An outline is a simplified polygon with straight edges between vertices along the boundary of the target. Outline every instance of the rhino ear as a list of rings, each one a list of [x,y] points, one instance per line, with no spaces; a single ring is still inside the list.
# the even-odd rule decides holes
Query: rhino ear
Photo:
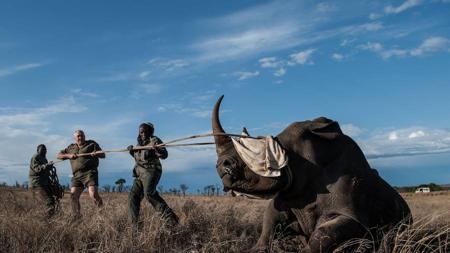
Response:
[[[241,135],[250,136],[250,134],[249,134],[247,129],[245,128],[247,127],[243,127],[243,129]]]
[[[335,121],[322,117],[320,118],[314,119],[311,123],[309,130],[311,134],[310,140],[312,144],[309,151],[313,155],[310,155],[312,163],[316,164],[322,167],[327,167],[329,163],[333,162],[341,153],[342,147],[335,141],[342,133],[338,123]]]
[[[342,132],[339,126],[338,122],[328,119],[324,117],[313,119],[312,124],[310,129],[311,133],[312,133],[322,138],[327,139],[333,139],[337,137],[338,135],[342,134]]]

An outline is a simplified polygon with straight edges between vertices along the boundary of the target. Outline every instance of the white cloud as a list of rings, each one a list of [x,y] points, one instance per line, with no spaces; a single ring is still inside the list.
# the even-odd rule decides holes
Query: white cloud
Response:
[[[386,131],[378,131],[370,134],[367,138],[358,140],[365,154],[370,158],[383,158],[396,157],[411,156],[431,154],[450,153],[450,131],[446,130],[411,127]]]
[[[154,58],[146,62],[153,68],[154,68],[167,72],[173,72],[190,66],[191,64],[188,60],[184,59],[170,59],[158,58]],[[140,73],[140,77],[143,78],[147,77],[151,72],[152,71],[148,70]]]
[[[400,5],[396,7],[394,7],[390,5],[386,7],[385,6],[384,12],[387,14],[397,14],[402,12],[413,7],[420,5],[425,1],[422,0],[407,0]]]
[[[389,50],[384,50],[380,52],[381,57],[384,59],[388,59],[394,56],[401,57],[408,55],[408,51],[407,50],[399,49],[387,49]]]
[[[285,68],[281,68],[277,70],[276,70],[274,74],[275,76],[280,77],[285,75],[286,74],[286,70]]]
[[[189,64],[186,60],[180,59],[173,59],[175,60],[170,60],[166,62],[160,63],[160,67],[161,65],[166,71],[171,72],[175,70],[189,66]]]
[[[180,114],[186,114],[199,118],[205,118],[209,117],[211,113],[211,109],[209,107],[208,109],[201,107],[190,107],[186,105],[177,103],[173,103],[171,104],[163,104],[159,106],[158,107],[158,112],[174,112]]]
[[[345,57],[341,54],[337,53],[333,53],[332,56],[333,59],[338,61],[342,61],[344,58]]]
[[[312,57],[312,54],[317,50],[316,49],[311,49],[313,48],[303,51],[293,54],[290,55],[290,60],[287,64],[291,66],[295,65],[300,64],[302,65],[307,64],[313,64],[313,63],[310,58]]]
[[[377,42],[367,42],[366,44],[360,45],[357,47],[364,50],[367,50],[375,52],[380,52],[383,48],[382,44]]]
[[[195,92],[189,92],[184,95],[172,100],[172,103],[160,104],[157,109],[158,112],[175,112],[173,113],[188,115],[199,118],[205,118],[210,117],[211,111],[211,105],[213,101],[217,98],[216,90],[205,90],[207,91]]]
[[[276,57],[267,57],[259,59],[260,66],[263,68],[278,68],[283,63],[280,61],[278,61]]]
[[[238,77],[238,80],[242,81],[243,80],[249,79],[255,77],[259,75],[259,71],[251,72],[243,72],[237,71],[239,72],[234,72],[233,75]]]
[[[22,126],[44,126],[49,124],[47,118],[56,114],[63,113],[73,113],[82,112],[88,109],[84,106],[77,104],[73,96],[68,96],[70,97],[65,97],[58,100],[53,104],[48,105],[48,106],[35,109],[30,109],[18,110],[21,111],[26,111],[13,114],[6,114],[0,115],[0,125],[11,127]]]
[[[72,93],[75,95],[86,96],[86,97],[97,98],[99,97],[99,95],[93,92],[86,91],[82,89],[78,88],[76,89],[72,89],[71,92]]]
[[[345,47],[351,44],[357,40],[355,39],[344,39],[340,42],[340,46],[343,47]]]
[[[376,13],[372,13],[369,15],[369,19],[374,20],[379,18],[383,16],[382,14]]]
[[[368,23],[360,25],[360,28],[366,31],[373,32],[371,31],[376,31],[380,30],[384,28],[383,24],[380,22],[375,22],[371,23]]]
[[[36,146],[41,143],[47,146],[49,159],[54,159],[54,155],[71,141],[71,136],[64,136],[49,133],[53,126],[58,124],[53,121],[56,116],[72,113],[79,113],[88,109],[81,105],[72,97],[65,97],[57,99],[55,103],[46,106],[35,108],[10,108],[0,115],[0,181],[7,181],[11,183],[17,180],[21,183],[27,180],[29,162],[31,157],[36,151]],[[58,170],[59,175],[67,176],[69,172],[67,165],[60,164]]]
[[[214,101],[217,97],[217,91],[215,90],[207,90],[199,93],[197,92],[187,93],[187,97],[186,99],[190,101],[194,104],[198,104],[207,107],[205,106],[210,105],[210,101]]]
[[[19,65],[8,68],[2,69],[0,69],[0,77],[2,77],[15,74],[22,71],[29,70],[41,67],[46,64],[40,63],[29,63],[27,64]]]
[[[298,31],[298,27],[291,24],[281,24],[279,25],[273,25],[269,27],[264,27],[241,31],[230,34],[222,35],[213,37],[200,42],[194,45],[193,48],[201,52],[199,60],[208,61],[208,60],[221,61],[257,54],[262,52],[271,51],[292,47],[298,44],[295,36]]]
[[[174,103],[170,104],[163,104],[157,107],[158,112],[174,112],[180,114],[188,114],[192,116],[201,118],[205,118],[210,116],[211,112],[210,108],[205,108],[202,106],[195,107],[191,107],[187,105],[178,103]]]
[[[419,47],[412,49],[391,48],[389,49],[384,48],[382,44],[377,42],[367,42],[366,44],[358,45],[357,48],[374,52],[380,55],[384,59],[388,59],[394,56],[398,57],[415,56],[420,56],[441,51],[450,51],[450,40],[446,38],[442,37],[431,37],[426,39],[425,39]]]
[[[34,128],[26,129],[16,129],[4,126],[0,126],[0,181],[5,181],[11,183],[17,180],[21,183],[28,180],[28,171],[30,158],[36,151],[36,146],[42,143],[46,145],[48,150],[48,156],[49,160],[54,159],[54,155],[60,150],[67,145],[70,140],[70,137],[62,136],[55,134],[49,134]],[[68,169],[57,168],[59,176],[66,175],[69,173]],[[17,132],[13,135],[7,134],[12,131]]]
[[[380,30],[384,28],[384,25],[380,22],[370,22],[372,23],[368,23],[357,25],[353,25],[342,28],[342,31],[350,35],[354,35],[367,32],[372,32]]]
[[[141,79],[145,79],[148,75],[149,76],[150,73],[151,75],[151,71],[144,71],[140,73],[139,76]]]
[[[330,3],[326,2],[322,2],[316,5],[316,10],[319,12],[328,12],[337,11],[338,8],[334,5]]]
[[[162,86],[159,84],[148,83],[144,83],[136,86],[131,92],[130,96],[133,98],[138,99],[143,97],[147,95],[156,94],[160,93],[162,89]]]
[[[416,138],[425,136],[425,133],[421,130],[417,131],[415,131],[409,134],[408,138],[413,139],[411,138]]]
[[[348,135],[354,138],[360,136],[364,131],[360,128],[352,124],[342,124],[340,126],[344,134]]]
[[[393,132],[389,133],[388,139],[392,141],[399,139],[398,138],[398,134],[396,132]]]
[[[442,37],[430,37],[425,40],[419,47],[412,50],[411,51],[411,55],[414,56],[419,56],[428,53],[448,50],[450,47],[450,40],[446,38]]]
[[[257,56],[271,52],[295,47],[313,43],[321,40],[340,35],[341,31],[333,30],[324,30],[324,25],[331,21],[335,22],[344,19],[334,11],[339,9],[332,4],[324,3],[317,4],[298,1],[274,1],[267,4],[252,7],[221,17],[204,21],[202,25],[214,32],[200,39],[192,45],[192,48],[199,53],[199,60],[208,61],[224,61],[238,59],[253,56]],[[356,13],[347,14],[347,16],[358,15]]]
[[[181,59],[170,59],[158,57],[146,61],[144,66],[140,65],[134,69],[124,70],[108,71],[105,77],[98,78],[98,81],[103,82],[121,82],[125,81],[144,82],[152,82],[159,81],[163,79],[171,78],[187,73],[192,64],[191,60]],[[128,66],[123,68],[129,68]]]
[[[287,65],[285,60],[279,60],[275,57],[267,57],[259,59],[259,63],[262,68],[269,68],[276,69],[273,73],[274,76],[279,77],[283,76],[285,75],[287,71],[285,67]]]
[[[161,85],[157,84],[149,84],[145,83],[147,84],[140,84],[139,86],[144,93],[149,94],[155,94],[160,92],[161,90]]]

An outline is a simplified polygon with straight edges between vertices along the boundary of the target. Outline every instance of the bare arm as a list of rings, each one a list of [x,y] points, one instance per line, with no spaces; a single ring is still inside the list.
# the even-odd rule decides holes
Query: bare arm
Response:
[[[77,155],[75,154],[69,154],[60,152],[60,153],[57,154],[57,159],[63,160],[68,159],[76,159],[77,157]]]

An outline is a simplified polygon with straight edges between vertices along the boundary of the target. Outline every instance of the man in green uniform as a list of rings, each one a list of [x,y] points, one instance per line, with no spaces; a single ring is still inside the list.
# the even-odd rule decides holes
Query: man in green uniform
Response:
[[[143,198],[145,197],[157,212],[161,213],[162,217],[168,221],[170,225],[174,225],[178,224],[178,218],[172,210],[157,192],[156,188],[162,173],[162,167],[159,159],[165,159],[168,157],[168,153],[166,149],[162,147],[151,149],[135,150],[131,144],[128,149],[135,160],[135,165],[133,171],[134,182],[129,195],[129,212],[132,223],[138,228],[140,227],[139,219],[140,205]],[[139,128],[139,134],[137,138],[137,147],[146,146],[154,146],[163,142],[157,137],[153,135],[154,131],[154,126],[150,123],[142,123]]]
[[[48,162],[46,158],[47,149],[45,145],[41,144],[37,146],[37,153],[33,155],[30,162],[29,179],[29,183],[32,190],[34,196],[37,196],[41,203],[45,205],[45,210],[48,218],[55,214],[56,206],[56,202],[55,197],[52,192],[50,186],[50,171],[53,167],[53,162]]]
[[[103,204],[102,200],[98,192],[98,172],[99,158],[105,158],[105,153],[95,153],[101,150],[100,146],[93,140],[86,140],[84,132],[81,130],[76,130],[73,135],[75,142],[59,152],[57,156],[58,159],[70,159],[70,162],[73,174],[71,185],[72,210],[75,217],[80,217],[80,204],[79,199],[83,190],[87,187],[89,192],[89,196],[94,200],[95,204],[99,207]],[[79,154],[90,154],[87,156],[79,156]]]

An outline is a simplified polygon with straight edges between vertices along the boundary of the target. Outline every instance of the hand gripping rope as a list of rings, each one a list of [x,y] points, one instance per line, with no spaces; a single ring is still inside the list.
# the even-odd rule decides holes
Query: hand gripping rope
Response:
[[[155,145],[151,145],[135,147],[131,150],[141,150],[152,149],[160,147],[176,147],[195,146],[210,145],[214,145],[216,142],[207,142],[187,143],[183,143],[175,144],[178,142],[184,141],[186,140],[199,138],[213,136],[225,136],[245,138],[260,139],[265,137],[253,137],[245,135],[232,134],[224,133],[209,133],[203,134],[194,135],[173,140],[163,143]],[[77,154],[78,157],[91,156],[97,154],[102,154],[118,152],[128,152],[128,149],[112,149],[110,150],[105,150],[97,151],[90,153],[85,153]],[[59,160],[52,163],[54,164],[59,163],[65,160]]]

